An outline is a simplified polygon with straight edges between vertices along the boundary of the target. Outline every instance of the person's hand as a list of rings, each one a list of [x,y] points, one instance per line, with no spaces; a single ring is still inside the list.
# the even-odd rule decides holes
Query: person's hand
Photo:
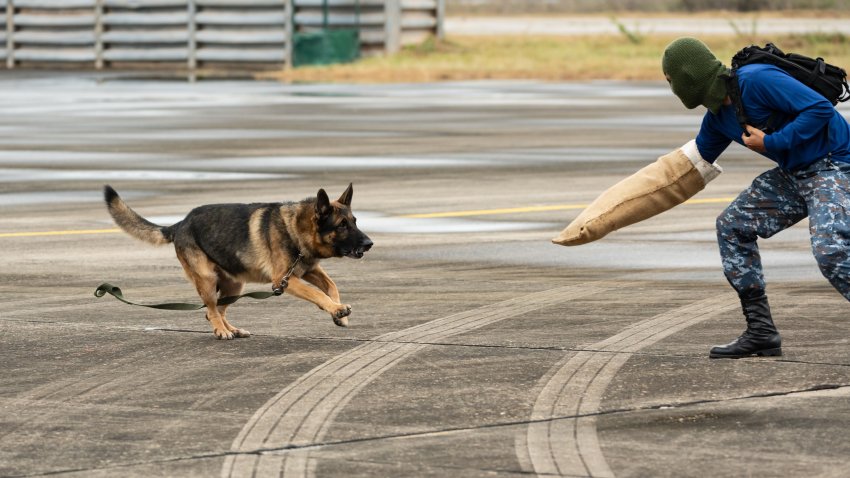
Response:
[[[764,144],[765,133],[762,131],[750,125],[746,125],[747,133],[742,135],[742,139],[746,147],[756,152],[762,153],[766,151]]]

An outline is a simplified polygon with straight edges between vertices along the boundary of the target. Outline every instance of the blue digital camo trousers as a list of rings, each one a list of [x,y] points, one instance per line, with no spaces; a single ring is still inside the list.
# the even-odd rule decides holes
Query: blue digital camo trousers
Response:
[[[808,217],[812,250],[822,273],[843,296],[850,301],[850,164],[826,159],[817,161],[807,168],[792,173],[776,168],[762,174],[717,218],[717,232],[724,274],[729,282],[742,298],[759,297],[765,293],[765,285],[757,238],[768,238]]]

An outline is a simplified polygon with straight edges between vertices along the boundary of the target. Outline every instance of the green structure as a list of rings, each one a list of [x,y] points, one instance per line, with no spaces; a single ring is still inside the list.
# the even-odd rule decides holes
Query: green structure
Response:
[[[329,9],[328,0],[322,0],[322,27],[319,31],[301,32],[293,34],[293,52],[292,65],[296,67],[307,65],[323,65],[352,62],[360,58],[360,41],[359,37],[360,23],[360,2],[356,0],[354,4],[354,20],[353,27],[337,28],[330,28],[329,21]]]

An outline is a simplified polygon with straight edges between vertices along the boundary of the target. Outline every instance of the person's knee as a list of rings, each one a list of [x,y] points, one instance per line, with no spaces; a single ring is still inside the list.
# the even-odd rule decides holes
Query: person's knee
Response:
[[[837,270],[843,269],[850,269],[850,256],[847,249],[833,242],[827,238],[822,238],[819,240],[813,240],[812,247],[813,254],[819,267],[824,274],[829,275]]]
[[[716,218],[716,228],[718,239],[728,239],[746,237],[754,234],[748,229],[746,221],[742,220],[727,209]]]
[[[716,229],[719,234],[729,229],[730,221],[727,214],[728,210],[726,210],[716,217]]]
[[[724,234],[729,228],[729,222],[726,216],[725,212],[719,215],[716,219],[716,230],[719,236]]]

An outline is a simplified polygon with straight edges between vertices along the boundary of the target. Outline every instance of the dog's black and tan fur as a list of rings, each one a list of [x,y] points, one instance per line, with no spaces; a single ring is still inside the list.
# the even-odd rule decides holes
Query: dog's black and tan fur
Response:
[[[360,258],[373,244],[366,234],[359,230],[351,210],[353,188],[350,184],[337,201],[330,201],[325,191],[321,188],[316,196],[294,203],[218,204],[201,206],[193,210],[181,221],[171,226],[160,226],[147,221],[126,205],[113,188],[105,185],[104,194],[109,212],[118,226],[133,237],[155,245],[173,243],[179,260],[203,301],[215,336],[221,339],[250,336],[249,332],[231,325],[225,317],[227,306],[216,306],[218,297],[240,295],[246,282],[268,282],[278,286],[300,253],[302,257],[297,263],[285,292],[309,301],[330,314],[337,326],[347,326],[351,307],[341,303],[337,286],[318,263],[322,259],[336,257]]]

